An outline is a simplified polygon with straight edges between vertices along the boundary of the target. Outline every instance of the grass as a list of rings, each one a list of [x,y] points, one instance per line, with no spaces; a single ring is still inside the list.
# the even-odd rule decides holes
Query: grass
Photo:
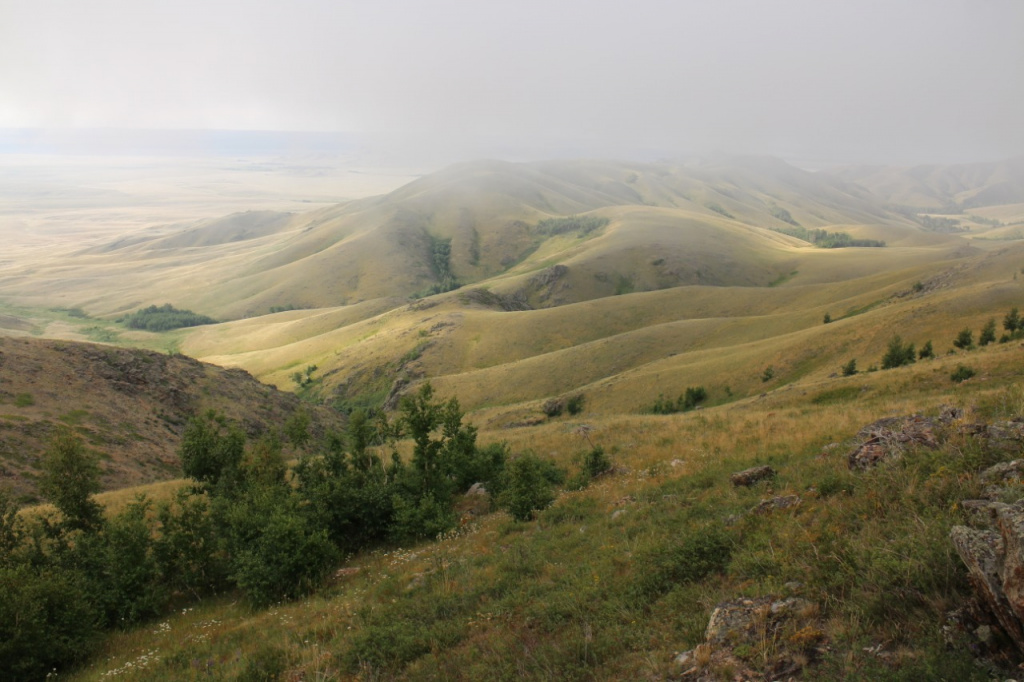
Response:
[[[501,512],[476,517],[443,539],[406,548],[387,548],[354,556],[332,582],[310,599],[255,612],[238,605],[230,595],[202,602],[162,621],[110,636],[93,664],[68,679],[97,680],[114,669],[120,678],[233,679],[255,660],[285,661],[285,675],[310,679],[629,679],[672,676],[674,653],[699,645],[713,605],[729,598],[793,592],[815,605],[807,628],[738,649],[743,663],[759,670],[788,651],[800,650],[802,638],[826,639],[830,648],[809,672],[817,679],[930,679],[939,669],[959,679],[983,679],[966,651],[947,651],[937,633],[945,612],[967,598],[966,573],[947,540],[949,527],[964,520],[958,503],[981,492],[975,472],[1000,458],[956,437],[938,451],[914,451],[896,463],[861,474],[847,470],[843,447],[822,455],[824,445],[848,442],[861,426],[885,415],[936,411],[944,401],[973,407],[972,418],[1002,419],[1024,410],[1019,363],[993,353],[986,361],[987,383],[962,383],[951,396],[949,381],[930,381],[937,370],[922,364],[888,373],[891,391],[869,390],[852,401],[849,384],[863,377],[835,379],[836,387],[805,396],[784,395],[665,417],[622,416],[593,419],[591,438],[609,453],[616,470],[581,491],[565,492],[533,522],[517,523]],[[567,423],[482,435],[507,438],[514,452],[533,450],[569,467],[588,446]],[[731,486],[729,473],[765,462],[780,472],[774,480],[749,489]],[[799,494],[801,505],[758,517],[748,511],[768,496]],[[145,670],[125,667],[148,655]],[[887,651],[886,663],[866,650]]]

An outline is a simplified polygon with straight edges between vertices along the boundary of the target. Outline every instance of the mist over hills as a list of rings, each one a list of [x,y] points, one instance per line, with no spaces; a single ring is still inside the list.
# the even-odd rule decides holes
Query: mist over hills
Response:
[[[924,296],[979,296],[980,305],[966,314],[977,316],[1011,297],[990,292],[996,280],[1010,276],[1020,245],[1013,226],[1024,219],[1013,203],[977,208],[943,218],[916,213],[909,203],[1016,200],[1021,161],[921,169],[850,169],[811,173],[771,157],[716,157],[684,164],[570,160],[518,163],[491,160],[455,164],[388,192],[303,213],[249,211],[193,224],[156,227],[0,273],[0,296],[19,305],[79,307],[105,325],[128,311],[169,301],[225,322],[174,333],[175,342],[189,355],[247,370],[286,389],[295,366],[318,365],[318,399],[351,406],[353,400],[379,407],[427,376],[475,408],[524,403],[586,387],[607,410],[631,409],[682,382],[717,382],[738,396],[759,390],[755,366],[773,364],[826,375],[844,352],[880,348],[893,325]],[[841,235],[852,243],[881,244],[885,247],[820,248],[809,242],[814,236]],[[943,309],[927,305],[922,330],[946,325]],[[816,330],[826,312],[840,323]],[[811,358],[798,348],[810,342],[819,346]]]

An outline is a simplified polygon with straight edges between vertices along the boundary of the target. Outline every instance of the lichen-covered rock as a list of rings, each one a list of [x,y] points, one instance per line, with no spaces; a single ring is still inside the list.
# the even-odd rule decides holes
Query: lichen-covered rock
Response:
[[[747,487],[766,479],[774,478],[777,474],[776,470],[767,465],[763,465],[732,474],[730,478],[733,485],[738,487],[742,486]]]
[[[788,495],[786,496],[779,496],[763,500],[750,511],[755,514],[761,515],[770,513],[774,511],[790,508],[797,506],[801,503],[801,498],[796,495]]]
[[[979,530],[957,525],[951,530],[950,538],[958,554],[968,569],[968,577],[980,600],[1020,651],[1024,653],[1024,503],[1009,505],[996,502],[986,502],[982,507],[994,520],[995,530]]]
[[[918,415],[881,419],[861,429],[856,436],[862,443],[847,455],[849,468],[862,470],[876,465],[883,461],[901,456],[908,448],[919,445],[935,449],[938,445],[938,440],[935,434],[935,421]]]

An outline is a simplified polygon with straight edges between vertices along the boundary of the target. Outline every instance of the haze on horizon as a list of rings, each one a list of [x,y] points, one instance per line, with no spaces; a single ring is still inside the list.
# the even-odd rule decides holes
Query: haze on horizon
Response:
[[[716,151],[847,162],[910,163],[994,160],[1024,153],[1024,1],[913,0],[824,3],[806,0],[756,1],[580,0],[467,3],[454,0],[331,1],[123,0],[0,0],[0,129],[272,130],[341,133],[386,140],[396,148],[450,158],[486,155],[524,158],[568,155],[637,158]]]

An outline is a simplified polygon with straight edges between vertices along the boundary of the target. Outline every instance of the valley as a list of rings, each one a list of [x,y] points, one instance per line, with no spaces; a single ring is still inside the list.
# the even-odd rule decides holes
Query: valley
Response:
[[[0,264],[0,477],[25,505],[39,501],[40,455],[59,426],[69,427],[103,458],[103,503],[115,515],[139,492],[166,503],[183,488],[180,449],[187,420],[215,408],[249,437],[244,466],[259,468],[268,435],[306,414],[311,446],[283,439],[289,472],[344,442],[353,463],[363,410],[399,419],[427,383],[442,400],[453,398],[482,448],[507,448],[510,462],[534,456],[574,476],[557,484],[553,503],[516,521],[497,496],[452,495],[453,524],[439,534],[386,535],[351,550],[311,589],[253,607],[232,587],[178,604],[134,628],[110,632],[69,679],[238,679],[276,669],[277,679],[773,679],[931,679],[937,670],[957,671],[952,679],[979,679],[1017,659],[1001,638],[979,640],[978,627],[1000,628],[991,618],[946,632],[973,589],[948,535],[953,525],[983,526],[962,507],[964,500],[1014,501],[1017,479],[992,492],[982,471],[1020,456],[1023,436],[1007,444],[983,434],[1012,431],[1023,415],[1024,330],[1007,321],[1024,303],[1024,161],[911,168],[855,167],[809,172],[772,158],[717,156],[671,163],[469,161],[432,172],[362,168],[354,185],[339,165],[307,176],[294,167],[189,168],[192,201],[153,203],[159,188],[125,190],[124,175],[59,200],[43,190],[83,182],[70,171],[38,180],[37,203],[0,196],[0,233],[11,238]],[[884,453],[890,462],[861,471],[848,462],[881,419],[927,420],[929,442],[904,440]],[[744,600],[795,610],[717,639],[708,621]],[[161,331],[129,328],[127,315],[165,304],[215,321]],[[381,464],[414,461],[417,442],[387,439],[383,427],[369,449]],[[770,464],[773,477],[749,486],[729,482],[732,473]],[[909,359],[887,366],[896,341],[910,344]],[[583,476],[598,449],[610,465]],[[989,653],[982,669],[968,651]],[[980,338],[990,320],[997,338]],[[966,328],[970,344],[953,343]]]

